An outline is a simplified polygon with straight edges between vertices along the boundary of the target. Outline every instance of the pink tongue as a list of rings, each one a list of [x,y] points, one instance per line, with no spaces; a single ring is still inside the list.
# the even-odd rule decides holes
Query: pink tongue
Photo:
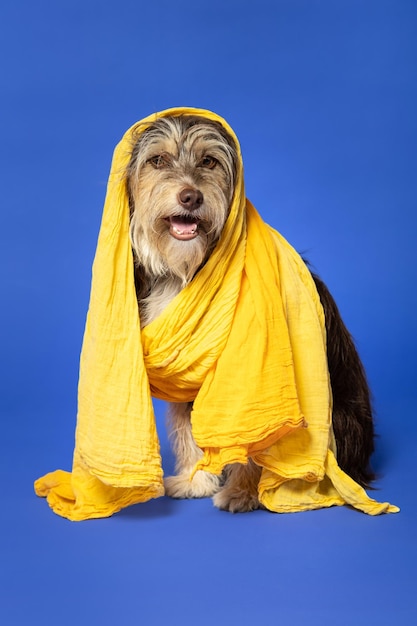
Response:
[[[186,240],[194,238],[197,234],[198,226],[197,222],[190,222],[176,217],[170,219],[170,231],[171,235],[178,239]]]

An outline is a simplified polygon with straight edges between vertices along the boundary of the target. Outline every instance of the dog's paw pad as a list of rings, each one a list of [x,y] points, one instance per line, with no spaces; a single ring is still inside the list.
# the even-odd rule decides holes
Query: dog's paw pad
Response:
[[[241,490],[230,489],[224,488],[214,495],[213,500],[214,505],[218,508],[233,513],[240,513],[249,512],[261,508],[257,495]]]

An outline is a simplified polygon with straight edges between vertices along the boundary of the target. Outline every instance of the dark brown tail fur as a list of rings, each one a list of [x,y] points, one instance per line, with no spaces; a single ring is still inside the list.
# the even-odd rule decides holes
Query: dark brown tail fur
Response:
[[[375,478],[369,466],[370,458],[374,449],[374,429],[370,393],[364,369],[352,338],[343,322],[336,304],[327,287],[318,276],[312,274],[324,310],[327,336],[327,355],[333,398],[333,426],[337,447],[338,465],[357,482],[363,486],[367,486]]]

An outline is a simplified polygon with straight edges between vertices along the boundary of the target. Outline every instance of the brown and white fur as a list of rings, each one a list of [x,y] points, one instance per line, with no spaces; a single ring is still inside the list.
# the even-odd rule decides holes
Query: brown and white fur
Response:
[[[136,287],[142,327],[149,324],[193,278],[208,258],[220,237],[233,194],[236,175],[237,150],[233,140],[220,124],[197,116],[181,115],[160,118],[143,131],[139,128],[133,142],[131,157],[126,173],[131,212],[130,236],[135,259]],[[327,353],[333,396],[333,425],[337,447],[339,465],[360,484],[367,485],[373,477],[369,469],[369,460],[373,450],[373,423],[369,391],[362,365],[351,337],[342,321],[335,302],[323,282],[313,274],[325,313],[327,336]],[[202,453],[193,439],[190,420],[192,403],[172,403],[169,409],[170,435],[176,459],[176,475],[165,479],[166,494],[176,498],[194,498],[212,496],[215,505],[221,509],[237,512],[250,511],[261,507],[256,492],[261,470],[251,459],[247,465],[236,464],[227,467],[221,478],[199,470],[190,481],[191,472]]]

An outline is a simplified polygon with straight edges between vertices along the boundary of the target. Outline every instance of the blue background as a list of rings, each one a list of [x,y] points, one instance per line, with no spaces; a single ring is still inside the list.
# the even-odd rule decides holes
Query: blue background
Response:
[[[417,623],[416,388],[416,343],[417,3],[412,0],[249,0],[173,1],[5,0],[0,8],[1,84],[1,351],[1,415],[0,622],[8,626],[114,624],[227,625],[261,623],[344,625]],[[232,516],[214,509],[210,501],[174,501],[164,498],[131,508],[109,519],[74,524],[55,516],[33,492],[33,479],[56,468],[70,469],[75,425],[78,361],[89,294],[90,274],[113,147],[130,124],[154,111],[181,105],[209,108],[224,116],[240,138],[244,157],[247,193],[264,218],[283,233],[298,250],[306,254],[332,290],[363,357],[374,394],[378,435],[374,465],[380,476],[374,497],[400,505],[401,514],[372,518],[345,507],[291,515],[275,515],[262,512]],[[163,426],[163,406],[156,405],[165,469],[172,470],[173,461]]]

